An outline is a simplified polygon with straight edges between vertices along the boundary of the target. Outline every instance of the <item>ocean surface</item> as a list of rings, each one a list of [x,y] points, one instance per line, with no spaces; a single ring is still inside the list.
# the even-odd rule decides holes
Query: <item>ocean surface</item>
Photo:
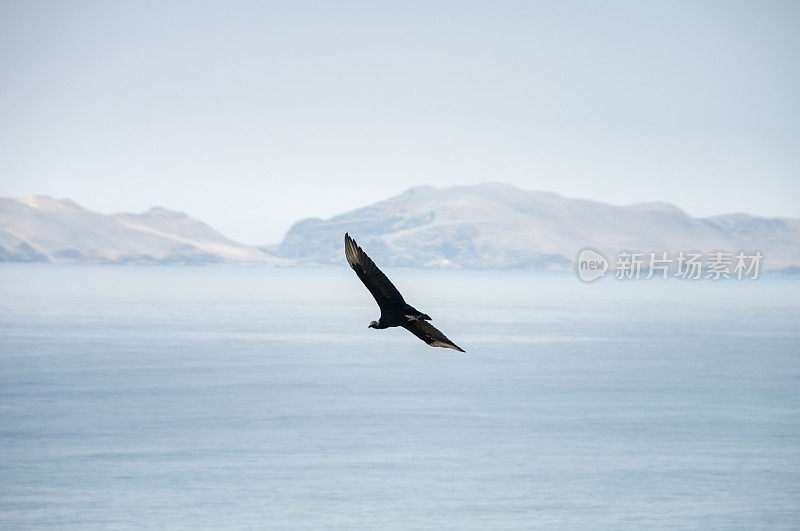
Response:
[[[0,528],[130,529],[343,527],[352,528],[800,528],[800,277],[765,277],[756,281],[603,281],[587,286],[571,274],[461,272],[396,269],[388,272],[410,303],[432,316],[435,324],[468,353],[429,347],[402,329],[374,330],[366,326],[378,316],[377,306],[350,269],[282,269],[231,267],[66,266],[4,263],[0,268]]]

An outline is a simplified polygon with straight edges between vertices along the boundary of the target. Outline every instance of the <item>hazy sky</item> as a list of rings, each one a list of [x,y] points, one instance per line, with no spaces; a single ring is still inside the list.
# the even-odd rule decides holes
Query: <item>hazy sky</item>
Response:
[[[396,194],[416,184],[450,185],[495,181],[618,204],[655,200],[671,201],[696,216],[736,211],[800,217],[800,2],[600,2],[220,2],[13,2],[3,0],[0,13],[0,196],[43,194],[69,198],[102,212],[140,211],[154,205],[183,210],[245,243],[273,243],[299,217],[325,217]]]

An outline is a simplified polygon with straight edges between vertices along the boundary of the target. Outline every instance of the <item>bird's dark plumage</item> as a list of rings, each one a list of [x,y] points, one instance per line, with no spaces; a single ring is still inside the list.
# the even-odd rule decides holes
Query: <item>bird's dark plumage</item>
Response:
[[[370,323],[370,327],[379,329],[397,326],[402,326],[431,346],[451,348],[459,351],[466,352],[451,341],[441,332],[428,322],[432,318],[407,304],[401,294],[386,276],[348,234],[345,234],[345,255],[348,263],[373,296],[380,307],[381,313],[379,320]]]
[[[401,326],[431,346],[436,347],[441,347],[452,348],[464,352],[464,351],[447,338],[444,334],[427,321],[423,320],[405,322]]]
[[[373,296],[381,309],[382,310],[388,307],[405,305],[405,301],[400,293],[386,276],[351,238],[346,233],[345,238],[345,255],[349,264]]]

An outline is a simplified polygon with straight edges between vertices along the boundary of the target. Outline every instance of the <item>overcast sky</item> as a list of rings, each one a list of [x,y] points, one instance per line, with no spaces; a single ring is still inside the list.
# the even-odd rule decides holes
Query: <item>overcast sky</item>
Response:
[[[495,181],[618,204],[657,200],[671,201],[696,216],[741,211],[765,215],[800,216],[800,2],[602,2],[178,2],[3,2],[0,8],[0,196],[44,194],[68,198],[101,212],[138,211],[157,205],[187,212],[245,243],[276,243],[295,220],[312,216],[326,217],[384,198],[421,183],[439,186]]]

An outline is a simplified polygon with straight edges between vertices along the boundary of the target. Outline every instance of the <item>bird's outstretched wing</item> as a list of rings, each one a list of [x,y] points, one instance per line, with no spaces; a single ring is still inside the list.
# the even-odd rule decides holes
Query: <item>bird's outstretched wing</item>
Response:
[[[348,263],[373,296],[381,309],[399,306],[405,306],[405,302],[401,294],[386,276],[348,234],[345,234],[345,255]]]
[[[414,321],[410,321],[401,325],[406,329],[429,345],[435,347],[440,347],[451,348],[462,352],[466,352],[451,341],[440,331],[427,321],[423,320],[418,320]]]

